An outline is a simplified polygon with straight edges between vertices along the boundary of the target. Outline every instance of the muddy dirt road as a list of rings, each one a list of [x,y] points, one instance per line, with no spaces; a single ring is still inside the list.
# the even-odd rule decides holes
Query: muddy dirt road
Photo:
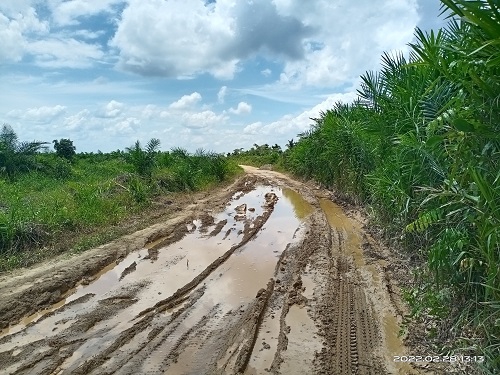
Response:
[[[345,214],[341,208],[330,200],[327,192],[304,185],[275,172],[245,167],[247,174],[228,188],[213,194],[181,211],[175,218],[74,257],[56,260],[0,278],[0,373],[5,374],[299,374],[417,374],[414,369],[393,362],[393,355],[405,355],[405,350],[398,336],[400,313],[396,290],[387,273],[391,266],[390,257],[362,228],[362,221]]]

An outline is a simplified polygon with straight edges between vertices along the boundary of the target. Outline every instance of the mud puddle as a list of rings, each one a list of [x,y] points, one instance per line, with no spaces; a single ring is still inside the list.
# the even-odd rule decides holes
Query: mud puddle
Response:
[[[127,251],[112,247],[115,263],[99,262],[100,252],[88,258],[98,264],[73,289],[61,294],[54,283],[37,285],[55,285],[41,292],[59,297],[59,302],[9,327],[0,338],[0,359],[3,374],[69,374],[73,375],[130,374],[339,374],[350,373],[375,375],[393,373],[414,373],[394,366],[391,356],[406,353],[395,331],[398,320],[387,292],[386,260],[369,258],[365,253],[366,237],[359,223],[349,219],[337,205],[322,198],[324,193],[274,172],[244,167],[249,173],[211,203],[196,202],[191,211],[171,224],[122,241]],[[60,269],[51,273],[50,277],[62,274]]]
[[[161,239],[140,250],[131,253],[117,264],[111,264],[95,275],[89,277],[68,293],[62,301],[9,329],[0,340],[0,352],[11,353],[15,359],[7,369],[8,373],[22,373],[22,368],[40,356],[47,357],[52,341],[71,335],[83,341],[61,359],[59,355],[40,372],[77,373],[92,366],[93,357],[118,344],[121,354],[112,358],[102,358],[98,371],[122,371],[132,365],[143,373],[199,373],[213,358],[221,333],[239,325],[246,314],[251,314],[252,303],[258,293],[272,278],[279,258],[288,245],[296,241],[302,220],[310,211],[294,191],[276,187],[260,186],[247,193],[237,192],[228,204],[224,212],[206,215],[185,225],[186,235],[180,240],[166,247],[160,247]],[[123,333],[144,321],[142,312],[154,309],[191,283],[211,266],[213,269],[187,289],[180,301],[159,314],[155,314],[145,329],[135,335],[133,345],[128,336],[124,341]],[[22,360],[24,350],[35,341],[40,349],[39,353],[33,352]],[[230,256],[218,265],[218,260],[229,252]],[[75,327],[82,323],[86,326],[74,332]],[[217,341],[209,338],[215,334]],[[154,341],[158,341],[155,347],[151,347]],[[164,330],[157,328],[166,325]]]

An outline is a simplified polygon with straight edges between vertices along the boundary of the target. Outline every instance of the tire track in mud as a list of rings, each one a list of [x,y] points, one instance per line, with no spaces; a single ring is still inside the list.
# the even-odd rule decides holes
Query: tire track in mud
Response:
[[[346,225],[347,218],[339,218],[336,212],[334,216],[322,205],[324,220],[329,222],[325,224],[330,228],[330,237],[328,253],[329,263],[325,277],[326,285],[322,302],[318,307],[321,323],[321,334],[326,343],[316,357],[315,362],[318,374],[344,374],[377,375],[388,373],[379,354],[374,349],[381,346],[380,328],[377,327],[373,309],[364,291],[363,283],[351,255],[353,251],[352,246],[359,246],[352,237],[354,233],[346,230],[342,225]]]
[[[383,347],[381,320],[367,292],[366,278],[360,274],[359,261],[362,236],[347,224],[345,215],[334,218],[318,197],[303,185],[268,171],[253,172],[234,186],[231,200],[213,203],[212,210],[201,210],[192,221],[179,224],[172,230],[163,230],[164,236],[149,236],[150,243],[122,257],[121,261],[96,276],[89,275],[76,292],[74,300],[57,307],[17,332],[0,338],[0,362],[7,374],[191,374],[195,375],[212,374],[382,374],[391,373],[382,355]]]

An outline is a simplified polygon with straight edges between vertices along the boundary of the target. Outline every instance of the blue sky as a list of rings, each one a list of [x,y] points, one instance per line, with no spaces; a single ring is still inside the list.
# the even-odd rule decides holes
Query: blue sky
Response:
[[[416,26],[428,30],[444,26],[446,22],[439,15],[439,0],[188,0],[0,0],[0,123],[9,123],[22,140],[50,141],[70,137],[78,151],[111,151],[131,146],[137,139],[144,143],[154,137],[160,139],[163,151],[178,146],[192,152],[199,148],[221,152],[267,143],[283,145],[310,126],[311,120],[340,100],[350,102],[355,96],[360,74],[378,68],[382,51],[407,51]]]

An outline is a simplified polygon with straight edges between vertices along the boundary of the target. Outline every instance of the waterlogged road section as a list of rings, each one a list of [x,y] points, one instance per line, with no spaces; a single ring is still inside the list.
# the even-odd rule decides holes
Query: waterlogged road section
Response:
[[[247,168],[248,175],[230,188],[224,199],[209,199],[195,208],[189,218],[153,235],[145,245],[124,253],[117,251],[117,259],[94,274],[85,275],[74,287],[62,293],[56,303],[9,326],[0,336],[0,362],[4,374],[303,374],[368,374],[405,373],[413,370],[394,368],[385,352],[388,345],[402,355],[405,350],[384,323],[396,319],[386,296],[379,265],[367,262],[361,249],[366,242],[361,230],[332,202],[320,199],[312,190],[277,173]]]

